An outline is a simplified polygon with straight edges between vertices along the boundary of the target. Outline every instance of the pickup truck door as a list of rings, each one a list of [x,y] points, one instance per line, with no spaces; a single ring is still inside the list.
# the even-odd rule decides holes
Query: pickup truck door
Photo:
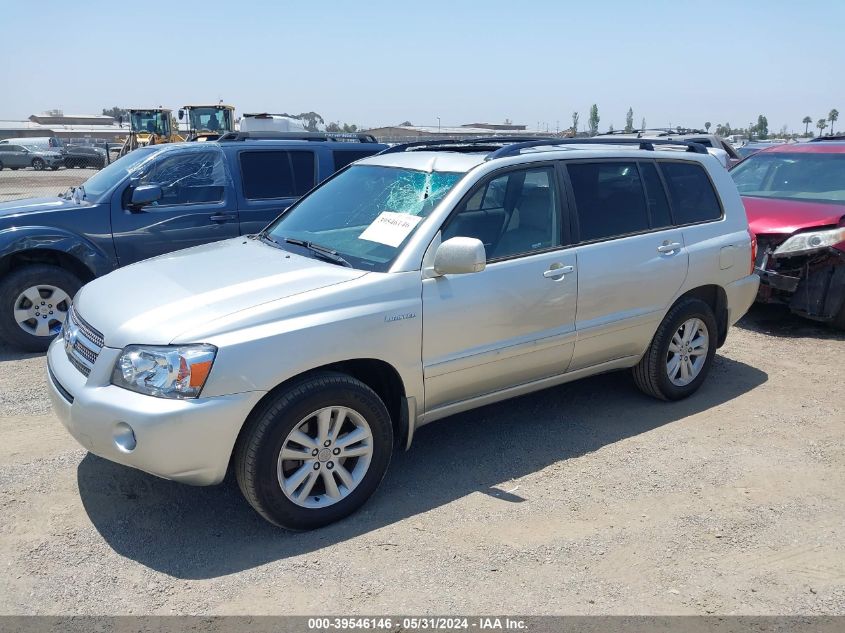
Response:
[[[258,233],[317,183],[317,157],[312,149],[288,149],[251,147],[240,151],[232,162],[233,176],[237,179],[241,194],[238,205],[239,211],[240,234],[244,235]]]
[[[211,146],[161,152],[112,199],[112,226],[115,249],[121,266],[158,255],[210,242],[238,236],[238,218],[231,179],[222,152],[217,148]],[[130,206],[132,190],[140,184],[156,184],[163,188],[162,200],[138,209]]]

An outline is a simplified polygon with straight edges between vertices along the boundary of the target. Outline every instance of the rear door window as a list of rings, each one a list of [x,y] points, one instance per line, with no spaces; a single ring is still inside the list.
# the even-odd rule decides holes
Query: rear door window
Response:
[[[711,182],[703,167],[696,163],[682,162],[661,162],[660,167],[668,187],[675,224],[680,225],[716,220],[722,217],[722,210],[719,200]]]
[[[315,183],[315,164],[314,153],[310,151],[243,151],[240,156],[244,195],[248,200],[299,197],[311,189]]]
[[[600,161],[589,163],[568,163],[567,169],[574,193],[580,241],[590,241],[605,239],[646,231],[650,228],[647,204],[644,188],[635,162]]]
[[[651,220],[651,228],[662,228],[672,226],[672,219],[669,205],[665,189],[654,164],[650,162],[640,162],[638,165],[645,188],[646,194],[648,201]]]

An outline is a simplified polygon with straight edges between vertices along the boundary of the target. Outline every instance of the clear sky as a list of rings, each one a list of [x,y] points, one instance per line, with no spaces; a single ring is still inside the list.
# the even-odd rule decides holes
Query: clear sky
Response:
[[[583,128],[592,102],[599,106],[600,128],[623,127],[628,106],[633,107],[636,126],[644,116],[649,126],[703,126],[705,121],[743,126],[765,113],[773,132],[785,124],[797,131],[805,114],[817,121],[835,107],[843,113],[838,125],[845,129],[845,0],[710,0],[705,2],[614,0],[476,0],[361,0],[354,2],[221,1],[128,2],[0,0],[0,32],[5,33],[4,59],[0,63],[0,119],[21,119],[46,109],[61,108],[67,113],[98,113],[105,107],[181,106],[185,103],[224,100],[242,111],[300,112],[313,110],[330,119],[374,127],[409,120],[418,125],[454,124],[511,119],[535,129],[538,122],[568,128],[572,111],[579,111]]]

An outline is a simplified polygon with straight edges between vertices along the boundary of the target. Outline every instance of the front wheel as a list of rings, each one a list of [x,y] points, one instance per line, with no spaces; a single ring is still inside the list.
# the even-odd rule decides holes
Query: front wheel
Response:
[[[648,349],[633,371],[636,384],[646,394],[664,400],[678,400],[689,396],[700,387],[710,369],[717,345],[717,328],[715,318],[709,305],[698,299],[687,297],[672,307],[661,323]]]
[[[40,158],[36,158],[32,161],[31,165],[34,170],[40,171],[44,169],[45,167],[45,162]]]
[[[73,298],[83,283],[75,276],[63,269],[49,265],[34,265],[14,270],[5,276],[0,283],[0,338],[18,349],[34,352],[44,351],[60,330],[65,320]]]
[[[345,374],[322,372],[304,378],[272,397],[250,416],[235,449],[235,469],[237,481],[247,501],[267,520],[282,527],[294,530],[305,530],[320,527],[344,518],[359,508],[373,493],[384,476],[391,457],[393,441],[391,420],[384,404],[375,392],[363,383]]]

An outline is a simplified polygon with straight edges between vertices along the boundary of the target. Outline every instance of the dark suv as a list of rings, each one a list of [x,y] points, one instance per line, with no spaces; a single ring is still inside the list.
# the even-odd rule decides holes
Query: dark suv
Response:
[[[100,170],[82,185],[55,197],[0,203],[0,338],[22,350],[44,351],[63,324],[73,296],[83,284],[112,270],[147,258],[214,241],[258,232],[312,187],[348,164],[387,148],[368,135],[337,136],[317,134],[230,133],[216,142],[168,144],[141,148]],[[191,279],[174,279],[190,287]]]

